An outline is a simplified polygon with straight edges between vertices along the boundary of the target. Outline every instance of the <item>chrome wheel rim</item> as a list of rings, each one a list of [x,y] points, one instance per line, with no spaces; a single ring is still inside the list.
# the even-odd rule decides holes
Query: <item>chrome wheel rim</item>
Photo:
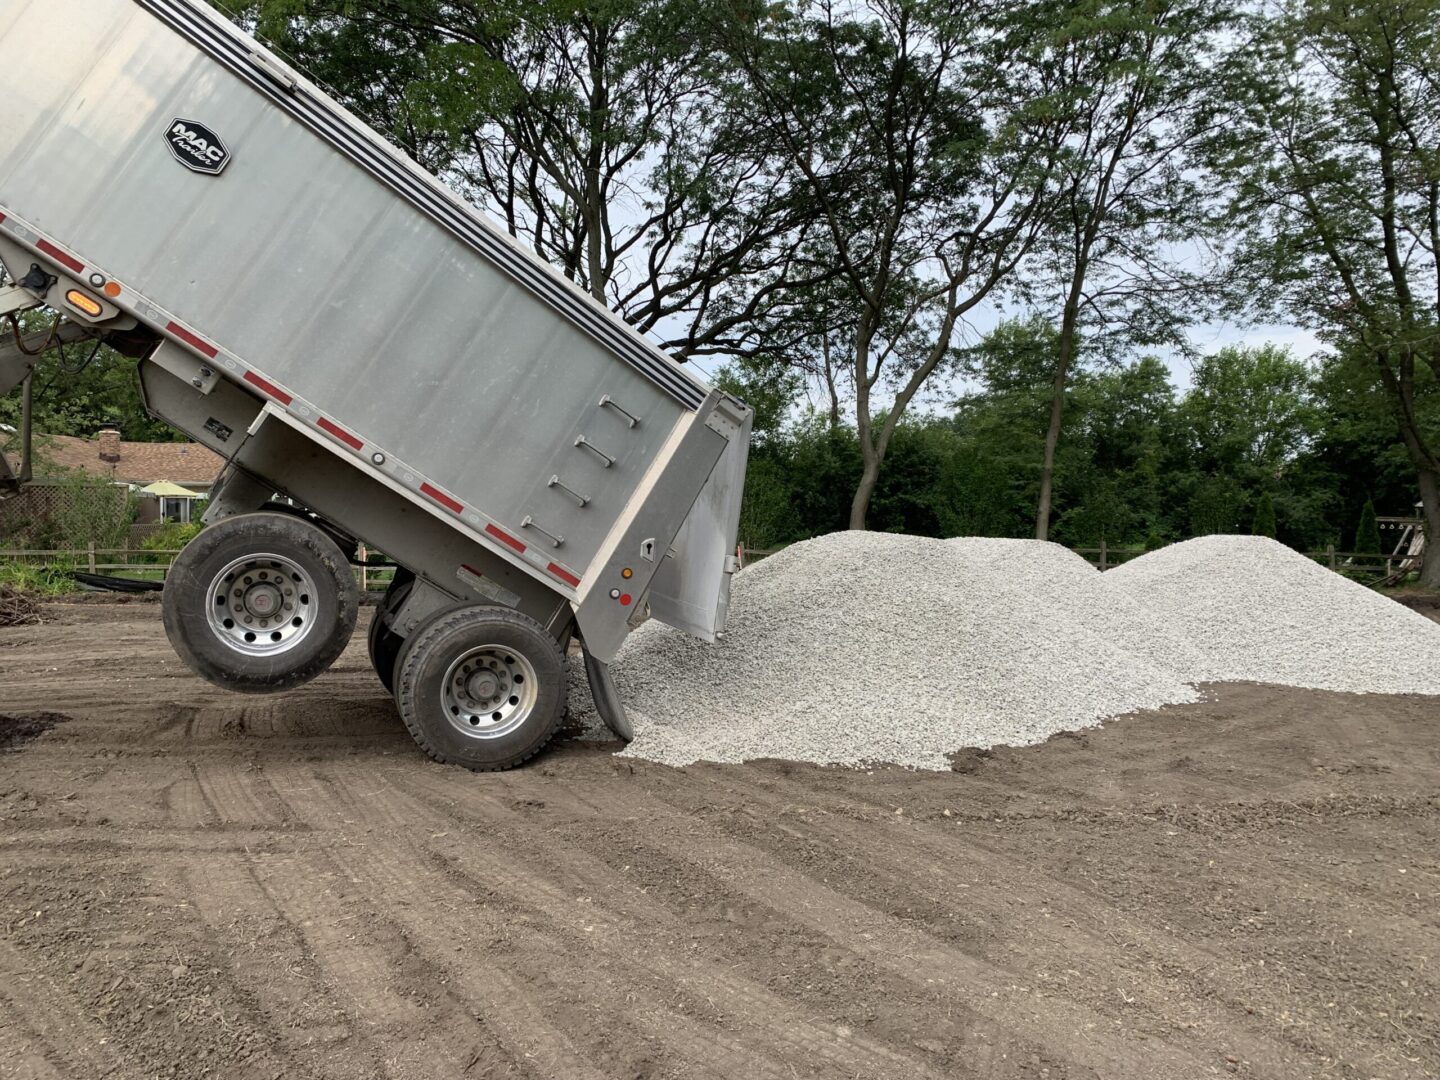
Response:
[[[308,636],[315,621],[317,591],[314,579],[301,565],[288,557],[260,552],[232,561],[213,577],[207,593],[207,617],[210,628],[217,638],[236,651],[249,656],[273,656],[295,649]]]
[[[530,716],[538,699],[539,683],[532,663],[520,653],[506,646],[490,644],[469,649],[450,664],[442,685],[442,708],[451,726],[467,738],[492,739],[507,735],[519,728]]]

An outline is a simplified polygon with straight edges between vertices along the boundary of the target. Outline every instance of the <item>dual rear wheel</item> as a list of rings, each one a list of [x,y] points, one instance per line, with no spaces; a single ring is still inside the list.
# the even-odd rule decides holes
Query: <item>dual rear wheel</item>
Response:
[[[564,715],[567,668],[559,646],[537,621],[506,607],[464,604],[437,612],[402,639],[389,624],[413,589],[414,575],[401,569],[372,620],[369,636],[369,656],[379,679],[395,699],[402,718],[415,741],[430,757],[476,770],[498,770],[517,766],[543,749],[557,730]]]
[[[219,687],[247,693],[269,693],[302,685],[329,667],[344,652],[355,626],[360,597],[348,559],[328,533],[302,517],[262,511],[224,519],[204,529],[176,558],[163,591],[164,625],[173,647],[193,670]],[[477,770],[509,769],[533,756],[551,740],[564,714],[567,670],[559,644],[537,621],[517,611],[499,606],[461,605],[435,612],[404,639],[390,630],[387,616],[397,612],[414,586],[414,576],[401,570],[370,628],[369,654],[378,676],[394,697],[407,729],[430,757]]]
[[[553,737],[564,715],[567,668],[558,644],[534,619],[506,607],[466,605],[439,612],[415,630],[404,645],[396,665],[394,695],[401,717],[414,739],[432,758],[478,770],[513,768],[538,753]]]

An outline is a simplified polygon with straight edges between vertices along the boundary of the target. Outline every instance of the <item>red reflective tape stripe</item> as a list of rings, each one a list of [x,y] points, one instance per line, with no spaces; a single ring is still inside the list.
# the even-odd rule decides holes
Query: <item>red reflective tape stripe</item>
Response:
[[[487,524],[485,528],[486,533],[497,538],[518,552],[522,553],[527,550],[527,545],[523,542],[511,536],[500,529],[493,524]]]
[[[3,224],[7,218],[4,213],[0,213],[0,224]]]
[[[85,269],[84,264],[64,252],[44,239],[37,241],[37,249],[51,256],[75,273],[80,273]]]
[[[462,564],[461,569],[468,572],[474,576],[483,578],[485,576],[482,572],[467,564]]]
[[[463,505],[427,483],[421,483],[420,491],[456,514],[463,512]]]
[[[342,441],[357,451],[363,448],[364,442],[352,434],[326,418],[322,417],[318,419],[317,423],[319,427]]]
[[[281,403],[288,406],[293,400],[292,396],[277,387],[252,371],[247,371],[244,376],[245,380],[251,383]]]
[[[547,565],[548,571],[573,587],[579,587],[581,579],[573,574],[557,563],[552,562]]]
[[[167,326],[167,332],[180,339],[210,358],[215,358],[218,353],[217,349],[175,322],[171,321]]]

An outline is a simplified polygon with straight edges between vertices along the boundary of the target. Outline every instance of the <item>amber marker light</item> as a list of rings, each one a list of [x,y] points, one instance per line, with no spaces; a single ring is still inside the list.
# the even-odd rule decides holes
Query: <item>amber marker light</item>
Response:
[[[622,569],[621,574],[622,578],[627,579],[627,580],[633,577],[633,570],[627,567]]]
[[[106,296],[112,298],[116,298],[122,293],[122,288],[118,283],[111,281],[103,286],[103,291]]]
[[[66,301],[77,310],[92,317],[99,317],[103,312],[103,306],[101,302],[78,290],[72,289],[66,293]]]

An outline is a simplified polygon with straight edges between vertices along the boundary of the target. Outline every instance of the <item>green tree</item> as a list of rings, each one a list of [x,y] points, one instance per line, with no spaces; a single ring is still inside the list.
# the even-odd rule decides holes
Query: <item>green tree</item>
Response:
[[[1011,65],[1017,45],[1000,33],[995,6],[977,0],[945,5],[922,0],[819,1],[801,5],[772,4],[760,19],[749,4],[728,24],[728,51],[745,79],[752,123],[748,141],[767,146],[797,180],[818,226],[814,261],[837,270],[836,318],[850,327],[843,337],[862,465],[847,521],[851,528],[864,528],[888,449],[909,407],[937,372],[954,370],[956,331],[965,316],[992,295],[1034,244],[1048,211],[1049,183],[1065,122],[1059,115],[1016,105],[1048,91],[1053,72]]]
[[[248,0],[241,14],[421,163],[498,217],[511,234],[597,299],[680,355],[746,355],[758,347],[753,331],[763,324],[774,337],[797,311],[782,296],[833,275],[833,268],[804,258],[804,243],[814,224],[793,197],[793,186],[748,132],[742,88],[716,48],[709,5],[680,0]]]
[[[1312,371],[1282,348],[1268,345],[1256,348],[1228,347],[1202,358],[1193,368],[1192,385],[1178,407],[1178,419],[1189,454],[1188,464],[1175,472],[1176,497],[1188,507],[1187,529],[1196,534],[1244,532],[1247,508],[1253,507],[1263,493],[1287,492],[1298,461],[1318,436],[1322,415],[1314,400]]]
[[[1204,278],[1192,253],[1206,226],[1206,194],[1201,177],[1189,166],[1189,153],[1207,137],[1213,122],[1209,103],[1216,72],[1214,57],[1235,19],[1229,0],[1190,0],[1140,5],[1112,0],[1043,0],[1016,8],[1015,30],[1024,36],[1023,60],[1063,72],[1063,85],[1035,107],[1067,113],[1072,131],[1056,172],[1058,199],[1052,223],[1034,259],[1032,290],[1042,292],[1059,307],[1057,351],[1052,359],[1052,390],[1035,519],[1035,536],[1045,540],[1050,530],[1055,461],[1082,325],[1094,345],[1182,345],[1186,316],[1200,297]]]
[[[754,412],[752,424],[752,444],[769,443],[782,435],[792,406],[803,388],[803,377],[787,365],[761,357],[740,359],[720,369],[713,380],[716,386],[746,402]]]
[[[1363,507],[1355,535],[1354,548],[1355,553],[1379,555],[1382,545],[1374,503],[1367,500]]]
[[[1244,481],[1277,475],[1317,435],[1320,416],[1312,397],[1313,376],[1308,366],[1281,347],[1267,345],[1256,348],[1229,346],[1200,359],[1193,369],[1192,386],[1181,404],[1181,418],[1196,449],[1202,454],[1201,467],[1235,474]]]
[[[1074,397],[1079,405],[1072,417],[1070,442],[1078,443],[1076,454],[1067,453],[1063,443],[1057,460],[1063,462],[1082,457],[1085,465],[1062,470],[1056,490],[1057,515],[1053,535],[1062,542],[1080,545],[1139,542],[1151,531],[1173,529],[1168,508],[1174,476],[1190,467],[1189,453],[1180,431],[1175,393],[1167,367],[1154,357],[1144,357],[1118,368],[1080,376]],[[1065,480],[1065,470],[1078,474],[1076,481]]]
[[[1250,530],[1252,535],[1267,537],[1274,539],[1277,534],[1277,524],[1274,504],[1269,491],[1262,493],[1257,503]]]
[[[1234,188],[1229,223],[1240,235],[1239,265],[1245,272],[1247,306],[1257,298],[1328,335],[1338,345],[1362,349],[1388,402],[1397,433],[1416,475],[1429,536],[1440,536],[1440,433],[1424,421],[1416,398],[1421,370],[1440,371],[1440,59],[1440,0],[1400,0],[1361,6],[1342,0],[1287,0],[1273,17],[1256,20],[1250,47],[1239,52],[1227,75],[1232,117],[1212,149],[1218,174]],[[1440,587],[1440,544],[1428,544],[1420,580]]]
[[[1344,343],[1320,360],[1315,379],[1315,402],[1322,415],[1312,449],[1301,456],[1294,471],[1297,483],[1306,490],[1307,512],[1318,521],[1311,529],[1313,548],[1334,542],[1345,549],[1353,539],[1355,508],[1370,500],[1386,514],[1411,516],[1418,500],[1415,467],[1398,435],[1390,399],[1375,374],[1374,361],[1363,347]],[[1417,421],[1424,429],[1440,432],[1440,381],[1423,365],[1415,373],[1414,401]]]

